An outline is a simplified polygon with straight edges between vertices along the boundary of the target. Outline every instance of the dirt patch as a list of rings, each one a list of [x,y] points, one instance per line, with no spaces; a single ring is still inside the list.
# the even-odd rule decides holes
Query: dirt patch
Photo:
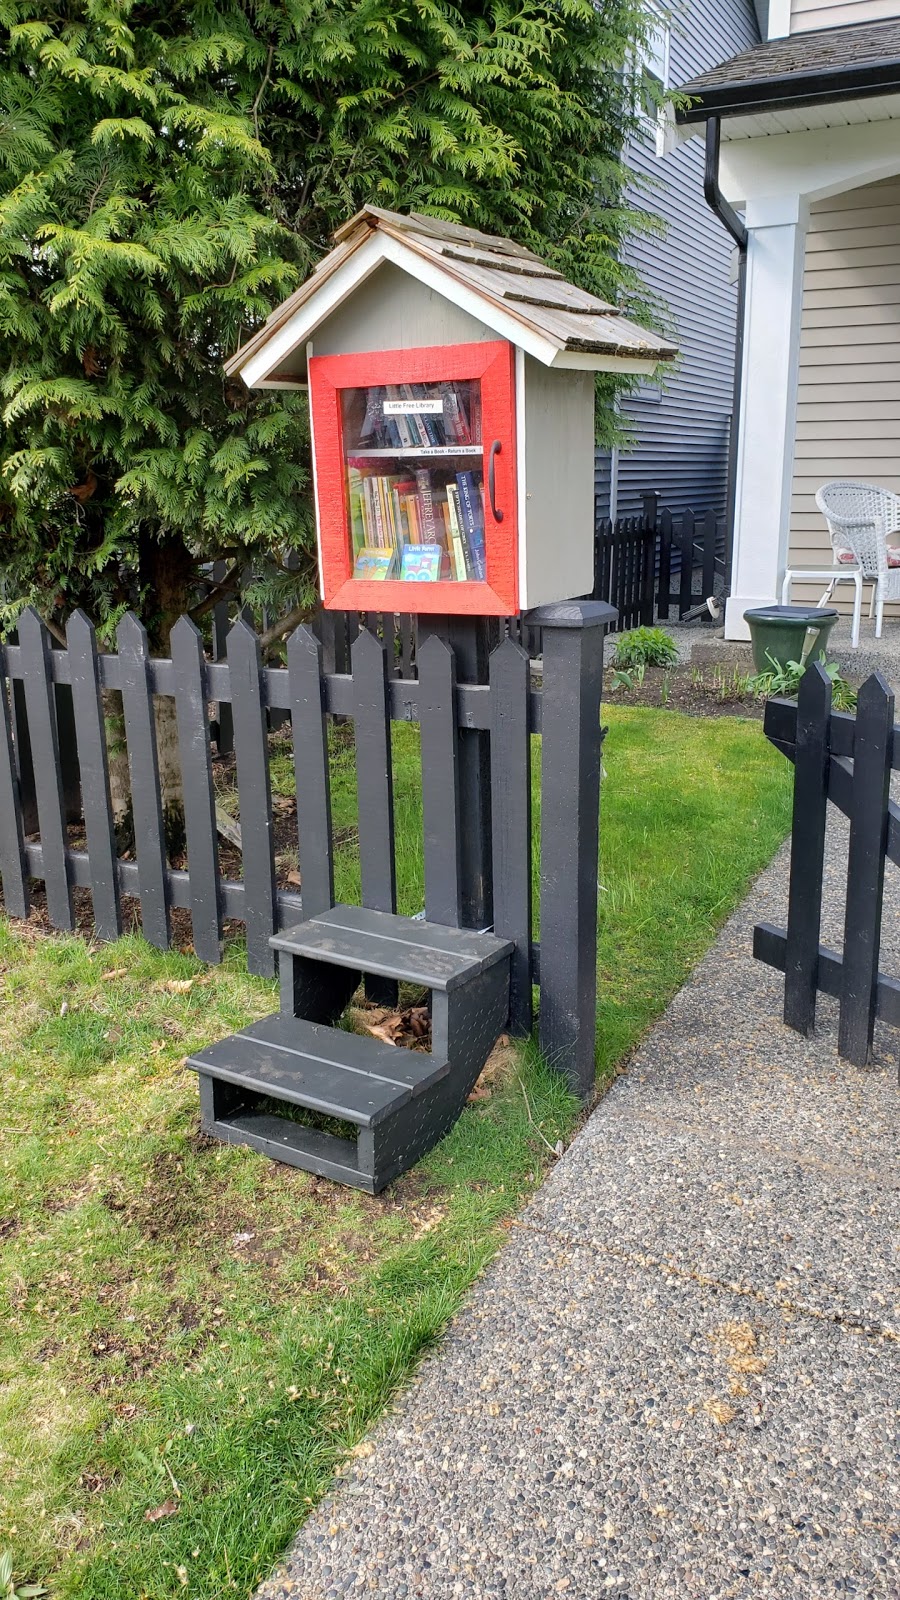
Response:
[[[604,696],[609,704],[638,705],[702,716],[737,716],[762,719],[765,701],[747,690],[745,675],[733,668],[713,665],[697,666],[679,665],[671,668],[647,667],[642,680],[631,670],[632,687],[620,681],[613,687],[614,668],[607,669]]]

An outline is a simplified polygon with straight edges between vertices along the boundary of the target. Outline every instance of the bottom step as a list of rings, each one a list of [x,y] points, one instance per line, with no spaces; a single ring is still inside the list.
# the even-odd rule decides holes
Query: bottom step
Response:
[[[357,1141],[317,1131],[275,1114],[245,1109],[232,1115],[216,1119],[204,1126],[208,1134],[225,1142],[247,1144],[269,1157],[324,1177],[371,1193],[375,1192],[375,1177],[359,1170]]]

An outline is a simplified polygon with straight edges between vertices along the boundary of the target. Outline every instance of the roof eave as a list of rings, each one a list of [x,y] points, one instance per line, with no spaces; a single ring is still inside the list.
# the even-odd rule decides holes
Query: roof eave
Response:
[[[843,68],[840,72],[789,73],[756,81],[717,85],[694,97],[691,106],[676,109],[675,115],[678,126],[704,122],[711,116],[738,116],[857,99],[869,98],[900,91],[900,60],[874,66],[868,63],[864,68]]]

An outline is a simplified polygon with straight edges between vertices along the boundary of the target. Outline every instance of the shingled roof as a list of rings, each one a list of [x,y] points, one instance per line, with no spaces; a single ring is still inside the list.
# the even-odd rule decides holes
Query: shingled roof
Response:
[[[229,375],[253,371],[247,382],[258,382],[262,363],[257,359],[288,324],[296,321],[299,339],[309,337],[317,324],[317,297],[321,297],[321,322],[329,315],[334,305],[324,286],[367,246],[374,266],[379,264],[377,242],[384,241],[383,259],[396,261],[414,274],[419,266],[432,284],[452,299],[478,300],[478,316],[492,327],[492,311],[503,324],[502,332],[551,366],[567,353],[597,357],[598,368],[609,357],[635,366],[636,371],[676,356],[676,345],[623,316],[619,309],[571,283],[531,251],[513,241],[414,212],[404,215],[368,205],[334,233],[335,246],[307,279],[225,365]],[[391,242],[401,245],[409,255],[388,249]],[[435,281],[434,268],[443,281]],[[307,307],[308,316],[298,316]]]
[[[820,104],[900,91],[900,19],[856,24],[812,31],[769,41],[744,52],[679,86],[679,93],[694,97],[694,103],[675,111],[678,123],[702,122],[706,117],[755,113],[780,107]]]

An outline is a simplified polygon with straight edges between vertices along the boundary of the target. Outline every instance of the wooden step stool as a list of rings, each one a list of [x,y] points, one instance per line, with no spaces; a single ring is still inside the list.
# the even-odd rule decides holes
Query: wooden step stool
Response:
[[[494,936],[341,904],[272,938],[280,959],[281,1011],[193,1055],[186,1063],[199,1074],[202,1130],[222,1140],[249,1144],[272,1157],[374,1194],[412,1165],[454,1124],[508,1018],[511,943]],[[431,991],[432,1045],[431,1053],[410,1051],[334,1027],[364,975],[408,982]],[[265,1100],[305,1108],[348,1124],[355,1138],[314,1128],[266,1109]]]

